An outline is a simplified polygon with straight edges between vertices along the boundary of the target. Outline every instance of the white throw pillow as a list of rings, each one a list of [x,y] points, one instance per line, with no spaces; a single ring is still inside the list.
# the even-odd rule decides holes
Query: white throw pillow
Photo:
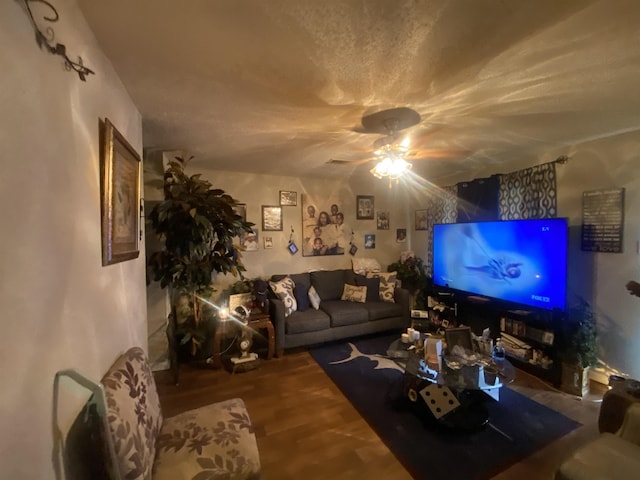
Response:
[[[285,318],[297,310],[297,303],[293,291],[295,284],[293,280],[288,276],[279,281],[275,282],[270,281],[269,284],[272,290],[284,304],[285,310]]]
[[[309,289],[308,294],[311,306],[316,310],[318,310],[320,305],[321,299],[317,292],[313,286],[312,285]]]

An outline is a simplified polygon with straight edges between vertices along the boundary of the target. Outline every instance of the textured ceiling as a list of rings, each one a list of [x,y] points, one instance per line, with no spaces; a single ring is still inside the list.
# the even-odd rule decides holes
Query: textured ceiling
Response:
[[[106,56],[110,59],[142,115],[144,149],[184,150],[195,156],[192,167],[206,163],[217,169],[331,177],[366,174],[373,164],[360,161],[369,157],[380,134],[362,132],[361,116],[387,108],[405,106],[420,112],[421,123],[404,131],[412,140],[414,170],[439,184],[483,170],[498,174],[538,163],[552,152],[582,141],[640,129],[640,2],[633,0],[235,0],[77,0]],[[353,165],[327,165],[330,159],[354,161]]]

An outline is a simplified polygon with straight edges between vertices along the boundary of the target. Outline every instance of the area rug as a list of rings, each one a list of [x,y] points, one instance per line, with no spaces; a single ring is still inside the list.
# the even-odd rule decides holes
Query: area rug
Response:
[[[488,479],[578,427],[579,423],[506,387],[501,390],[499,403],[487,397],[485,405],[489,413],[490,425],[475,431],[461,431],[442,427],[421,409],[417,410],[402,394],[403,374],[392,361],[382,357],[392,341],[398,338],[399,334],[371,336],[344,342],[331,343],[312,348],[309,352],[403,465],[416,480]]]

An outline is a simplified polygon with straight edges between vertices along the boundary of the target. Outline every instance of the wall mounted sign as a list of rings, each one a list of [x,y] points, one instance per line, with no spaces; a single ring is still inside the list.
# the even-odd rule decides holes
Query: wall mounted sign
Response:
[[[618,253],[622,253],[624,216],[624,188],[616,188],[612,189],[603,189],[583,192],[582,231],[582,251]]]

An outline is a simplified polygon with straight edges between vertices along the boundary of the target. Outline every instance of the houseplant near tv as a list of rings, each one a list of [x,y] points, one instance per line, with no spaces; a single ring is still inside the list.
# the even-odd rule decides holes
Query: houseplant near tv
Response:
[[[588,376],[589,368],[597,362],[596,321],[592,306],[583,299],[577,299],[567,310],[561,326],[561,337],[559,347],[559,355],[562,362],[562,390],[573,395],[583,396],[589,392],[589,383]]]
[[[241,276],[244,269],[239,248],[232,242],[244,232],[251,232],[252,223],[246,221],[233,210],[239,202],[220,189],[213,188],[210,182],[201,178],[201,174],[187,175],[185,169],[192,158],[175,157],[174,161],[169,162],[164,175],[164,200],[156,205],[148,216],[154,231],[164,242],[163,248],[150,254],[148,258],[148,266],[154,281],[159,281],[162,288],[169,287],[172,306],[172,320],[176,322],[175,329],[181,345],[190,345],[190,354],[195,355],[210,331],[213,319],[212,308],[206,308],[206,302],[214,291],[212,285],[213,275],[219,273]]]
[[[405,258],[388,265],[387,272],[397,272],[397,279],[401,281],[403,288],[407,289],[410,293],[412,301],[412,308],[423,310],[426,308],[425,290],[430,280],[427,274],[425,265],[422,259],[413,255],[410,255]]]

